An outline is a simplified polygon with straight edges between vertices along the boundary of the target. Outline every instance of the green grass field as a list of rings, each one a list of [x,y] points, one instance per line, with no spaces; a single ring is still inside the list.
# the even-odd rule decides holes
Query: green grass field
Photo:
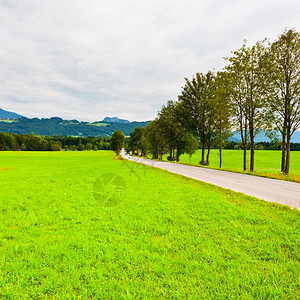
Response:
[[[106,126],[109,124],[107,123],[103,123],[100,122],[96,123],[90,123],[87,125],[96,126]]]
[[[4,119],[0,119],[0,122],[8,123],[19,122],[16,120],[12,120]]]
[[[255,170],[254,174],[270,177],[295,181],[300,182],[300,151],[291,151],[290,172],[290,176],[287,177],[282,175],[280,170],[281,166],[281,151],[263,150],[255,150]],[[228,150],[224,149],[223,152],[223,157],[222,170],[228,170],[238,172],[242,172],[243,164],[243,150]],[[199,165],[199,161],[201,160],[201,150],[197,150],[195,154],[190,158],[188,154],[185,154],[180,157],[180,162],[188,164]],[[219,151],[216,149],[212,149],[210,156],[210,167],[215,168],[219,168]],[[248,151],[247,156],[247,166],[250,166],[249,159],[250,161],[250,151]],[[164,155],[163,160],[167,161],[166,157],[169,155]]]
[[[188,299],[299,299],[299,211],[253,198],[160,170],[126,161],[113,159],[113,153],[109,151],[70,152],[0,152],[0,297],[6,299],[85,299],[89,298],[112,299],[130,299],[134,298],[153,299],[165,298]]]

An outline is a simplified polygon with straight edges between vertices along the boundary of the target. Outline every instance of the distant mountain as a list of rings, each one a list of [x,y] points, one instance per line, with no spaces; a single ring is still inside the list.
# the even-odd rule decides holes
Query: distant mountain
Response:
[[[25,116],[20,115],[16,113],[7,111],[0,108],[0,119],[16,119],[24,117]]]
[[[116,122],[112,123],[102,122],[96,122],[92,123],[86,122],[82,122],[75,120],[64,120],[58,117],[53,117],[49,119],[41,119],[35,118],[31,119],[25,118],[20,118],[12,122],[0,122],[0,132],[14,133],[23,134],[28,134],[32,132],[37,135],[54,136],[80,136],[84,137],[89,136],[95,136],[100,137],[111,136],[113,132],[119,129],[127,136],[137,127],[144,127],[151,121],[141,122],[136,122],[120,123]]]
[[[233,137],[229,137],[228,141],[230,142],[239,143],[241,142],[241,140],[237,138],[232,136]]]
[[[105,117],[102,121],[102,122],[111,123],[118,123],[127,124],[131,122],[129,121],[124,119],[120,119],[117,117]]]

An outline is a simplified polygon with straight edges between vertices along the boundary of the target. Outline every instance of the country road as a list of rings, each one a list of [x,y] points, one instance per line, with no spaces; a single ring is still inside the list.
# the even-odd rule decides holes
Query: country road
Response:
[[[122,155],[125,159],[166,170],[170,172],[178,174],[215,185],[238,192],[271,202],[275,202],[295,208],[300,209],[300,183],[291,182],[255,176],[218,170],[180,164],[152,160],[126,155],[123,150]]]

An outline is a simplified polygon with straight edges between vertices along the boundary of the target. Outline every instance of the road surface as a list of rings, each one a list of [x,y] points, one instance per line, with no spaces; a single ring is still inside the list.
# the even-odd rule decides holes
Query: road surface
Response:
[[[218,170],[180,164],[157,161],[126,155],[123,150],[122,156],[126,159],[161,169],[212,184],[228,189],[246,194],[270,202],[274,202],[289,206],[293,208],[300,209],[300,183],[291,182],[267,178],[244,174],[230,172]]]

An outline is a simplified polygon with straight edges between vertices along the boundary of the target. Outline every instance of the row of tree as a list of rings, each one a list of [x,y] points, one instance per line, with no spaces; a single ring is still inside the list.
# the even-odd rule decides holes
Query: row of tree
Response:
[[[23,151],[59,151],[63,149],[72,151],[95,150],[110,150],[110,138],[102,137],[59,137],[61,136],[52,137],[38,136],[33,133],[28,135],[20,134],[14,134],[4,133],[0,132],[0,151],[20,150]]]
[[[129,137],[128,149],[144,153],[151,152],[154,158],[161,158],[164,153],[169,153],[169,160],[178,160],[183,152],[193,153],[200,141],[202,151],[200,164],[209,165],[210,150],[214,144],[218,143],[220,162],[218,167],[222,167],[222,149],[225,141],[233,130],[239,130],[244,153],[243,160],[243,169],[247,170],[247,149],[250,144],[250,171],[254,170],[255,137],[260,129],[268,130],[270,137],[277,138],[276,133],[281,132],[281,149],[282,153],[281,166],[282,173],[289,174],[291,138],[293,134],[300,126],[300,34],[293,29],[285,30],[281,36],[271,44],[266,40],[258,42],[251,47],[246,46],[246,41],[239,50],[233,52],[231,57],[227,58],[228,64],[224,69],[216,73],[210,71],[205,74],[198,73],[191,79],[185,78],[185,84],[177,101],[170,101],[159,111],[156,119],[147,125],[145,129],[135,129]]]

